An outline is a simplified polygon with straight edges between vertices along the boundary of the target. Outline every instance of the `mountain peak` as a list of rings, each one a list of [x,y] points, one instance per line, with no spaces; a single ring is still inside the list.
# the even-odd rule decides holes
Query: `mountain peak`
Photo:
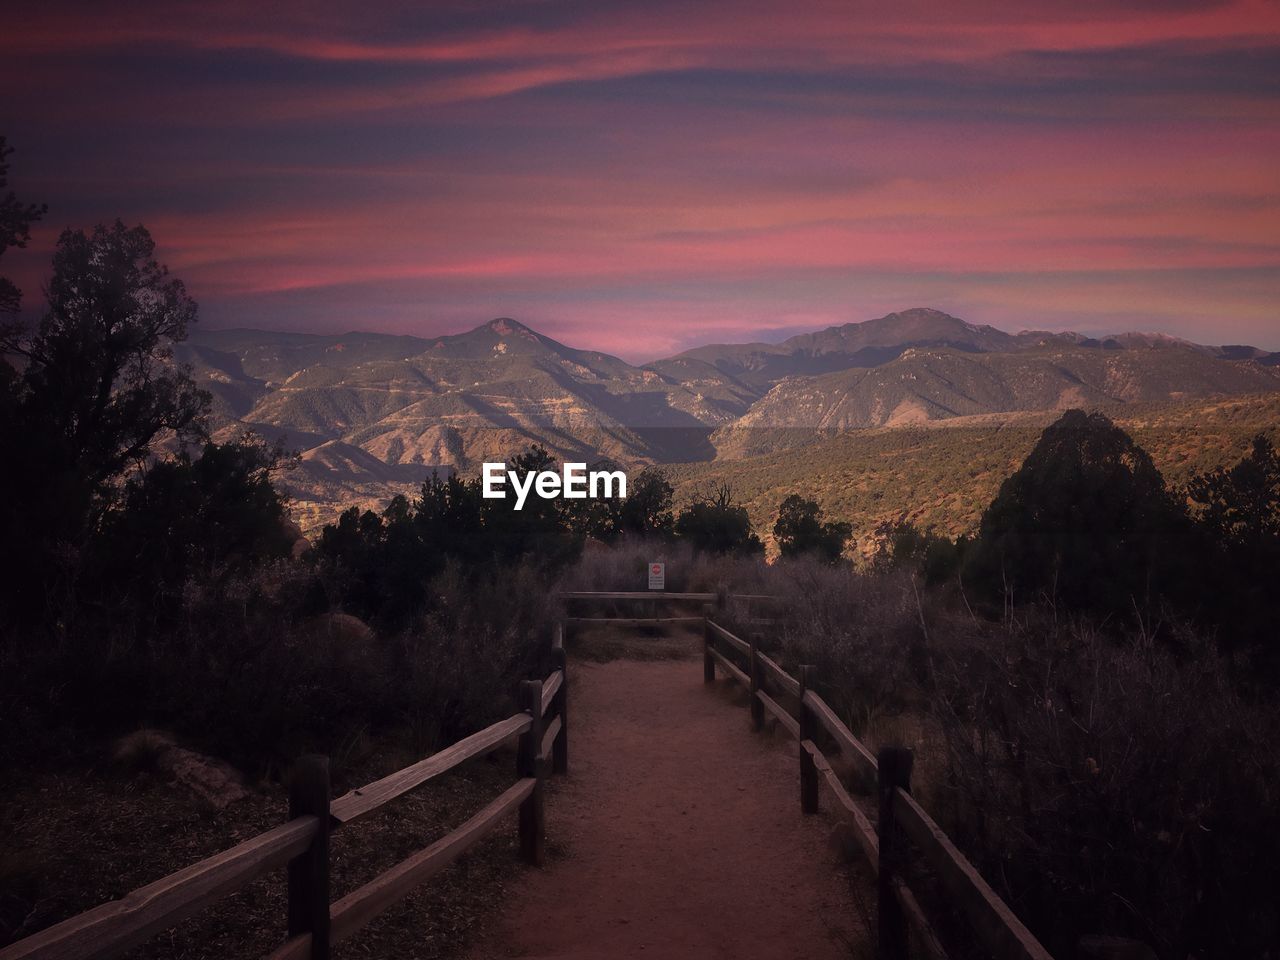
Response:
[[[861,322],[853,322],[810,334],[803,334],[787,339],[781,346],[791,350],[802,349],[817,354],[896,350],[910,346],[949,346],[964,350],[982,352],[1007,348],[1014,338],[1008,334],[988,326],[978,326],[933,308],[916,307]]]
[[[502,317],[490,321],[476,330],[486,329],[501,336],[521,335],[526,336],[539,336],[536,332],[526,325],[510,318]]]
[[[892,312],[882,317],[867,321],[859,326],[886,328],[905,335],[922,334],[934,336],[955,332],[964,335],[968,335],[995,329],[990,327],[976,325],[937,309],[926,307],[915,307],[904,310]]]
[[[914,307],[892,312],[879,320],[884,320],[944,322],[951,324],[957,324],[970,329],[978,329],[975,325],[935,308],[927,307]]]
[[[526,325],[507,317],[499,317],[461,333],[439,337],[432,341],[426,352],[438,356],[445,356],[460,359],[479,359],[492,356],[525,355],[543,353],[554,349],[555,344]]]

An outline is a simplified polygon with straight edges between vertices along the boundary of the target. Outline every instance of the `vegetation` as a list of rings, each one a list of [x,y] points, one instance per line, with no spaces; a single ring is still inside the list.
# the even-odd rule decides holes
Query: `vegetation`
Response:
[[[829,564],[837,563],[842,559],[845,548],[852,534],[851,524],[839,522],[824,522],[821,509],[816,502],[802,498],[797,494],[792,494],[783,501],[773,531],[782,557],[789,559],[807,555],[812,555]]]
[[[947,590],[924,590],[909,570],[836,568],[805,562],[772,565],[761,590],[787,599],[779,626],[765,634],[787,666],[816,664],[822,693],[871,746],[908,745],[917,754],[913,790],[1003,897],[1056,956],[1074,956],[1078,937],[1092,933],[1134,937],[1168,958],[1262,956],[1280,933],[1280,918],[1267,879],[1280,849],[1280,821],[1274,796],[1280,773],[1275,746],[1280,740],[1280,703],[1242,683],[1229,657],[1185,623],[1176,630],[1176,645],[1042,604],[1028,604],[994,619],[976,618]]]
[[[694,497],[675,520],[675,533],[699,550],[719,554],[733,553],[764,554],[763,544],[753,531],[751,520],[745,508],[734,503],[732,487],[722,483],[714,492]]]
[[[8,248],[24,248],[30,239],[30,227],[48,211],[44,204],[32,204],[19,200],[13,191],[4,192],[8,184],[9,157],[13,152],[4,136],[0,136],[0,257]],[[15,314],[20,308],[22,293],[11,280],[0,276],[0,317]]]
[[[1174,585],[1167,563],[1186,539],[1180,510],[1148,455],[1103,415],[1071,410],[1047,429],[1022,466],[1005,483],[983,516],[978,537],[964,567],[965,584],[985,596],[1013,603],[1023,594],[1047,596],[1077,610],[1104,614],[1122,612],[1140,602],[1145,607],[1152,594],[1166,595]]]
[[[1201,532],[1201,543],[1207,542],[1209,563],[1199,563],[1197,572],[1205,621],[1226,626],[1221,635],[1232,651],[1250,653],[1266,677],[1280,676],[1280,646],[1276,642],[1279,607],[1274,586],[1274,573],[1280,570],[1280,456],[1266,435],[1255,436],[1249,456],[1230,469],[1221,467],[1196,477],[1187,485],[1186,496]],[[1197,550],[1202,559],[1207,555]]]
[[[58,241],[44,316],[32,331],[11,322],[0,333],[0,440],[12,460],[0,479],[0,537],[23,546],[0,559],[0,703],[7,720],[0,762],[31,764],[39,755],[61,753],[91,729],[95,740],[147,726],[167,727],[192,744],[257,773],[276,770],[305,749],[341,755],[353,736],[405,738],[423,750],[457,737],[507,711],[515,682],[535,671],[549,638],[548,572],[576,552],[581,536],[546,501],[534,500],[521,514],[493,509],[472,482],[431,482],[414,503],[401,499],[382,515],[350,513],[321,537],[316,549],[294,557],[298,536],[275,480],[292,459],[251,436],[216,443],[208,438],[209,399],[171,354],[196,319],[196,304],[154,256],[154,242],[145,229],[116,223],[87,232],[66,230]],[[520,469],[540,469],[549,459],[537,449],[512,461]]]
[[[26,544],[25,553],[7,552],[0,564],[0,586],[11,602],[5,605],[16,617],[46,623],[62,618],[69,599],[76,595],[98,533],[119,505],[120,485],[128,473],[143,469],[157,441],[169,435],[184,443],[198,438],[207,398],[184,372],[165,363],[169,344],[184,337],[197,309],[182,287],[153,258],[154,244],[146,230],[117,223],[86,233],[67,230],[59,239],[48,289],[48,308],[36,331],[29,334],[12,324],[0,331],[0,352],[19,359],[22,372],[10,368],[0,380],[4,393],[0,441],[20,469],[6,470],[0,480],[5,542]]]
[[[783,451],[745,458],[665,466],[678,499],[692,496],[712,485],[729,484],[757,530],[769,533],[782,501],[796,491],[817,502],[829,519],[850,522],[854,531],[853,552],[868,560],[881,548],[887,532],[907,522],[923,533],[949,539],[976,534],[983,511],[1034,448],[1044,430],[1061,415],[1054,411],[952,419],[935,423],[832,433],[802,430],[804,441]],[[1182,488],[1194,476],[1236,463],[1259,433],[1280,443],[1280,396],[1265,395],[1178,403],[1124,405],[1104,411],[1149,454],[1171,488]],[[778,552],[770,535],[765,546]]]

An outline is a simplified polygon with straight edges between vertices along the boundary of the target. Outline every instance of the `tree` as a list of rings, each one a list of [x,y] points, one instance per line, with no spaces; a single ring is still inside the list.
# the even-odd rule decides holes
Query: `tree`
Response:
[[[1107,615],[1127,615],[1150,600],[1169,595],[1176,575],[1170,564],[1185,548],[1185,516],[1167,493],[1162,476],[1144,450],[1105,416],[1070,410],[1048,428],[1018,471],[1006,480],[982,518],[978,539],[965,564],[963,581],[989,600],[1026,601],[1043,595],[1076,609]]]
[[[733,504],[731,487],[723,483],[715,492],[692,502],[680,513],[675,523],[676,535],[689,541],[696,550],[719,554],[735,552],[750,555],[763,554],[763,544],[753,531],[749,516],[745,508]]]
[[[630,481],[627,497],[618,502],[613,526],[615,535],[646,536],[670,536],[674,525],[672,506],[674,489],[665,472],[655,467],[648,467]]]
[[[154,242],[144,227],[127,228],[118,220],[112,227],[98,225],[90,236],[81,231],[65,230],[58,241],[48,293],[48,309],[33,337],[10,332],[0,336],[0,347],[26,359],[25,383],[28,408],[39,418],[40,426],[62,441],[75,469],[96,486],[111,480],[147,456],[157,435],[167,430],[189,438],[197,435],[209,402],[208,395],[197,389],[187,372],[171,365],[171,344],[185,339],[198,309],[182,284],[154,259]]]
[[[0,331],[0,351],[22,359],[22,371],[5,375],[8,415],[0,426],[0,440],[12,462],[22,466],[0,474],[0,497],[7,506],[0,518],[4,542],[26,544],[26,555],[6,557],[4,581],[16,591],[43,591],[51,604],[61,601],[47,594],[55,579],[65,588],[75,580],[84,547],[114,503],[126,475],[146,461],[158,439],[171,436],[185,442],[201,438],[209,397],[195,386],[188,373],[171,363],[170,344],[184,338],[197,310],[181,283],[154,260],[154,243],[144,227],[127,228],[118,221],[112,226],[98,226],[91,234],[67,229],[58,240],[48,292],[48,307],[34,334],[9,326]]]
[[[1217,469],[1191,479],[1186,492],[1204,545],[1197,553],[1210,561],[1202,564],[1196,582],[1203,597],[1204,614],[1213,623],[1226,647],[1251,649],[1260,676],[1272,678],[1280,671],[1280,645],[1276,644],[1276,624],[1280,619],[1280,596],[1274,587],[1280,574],[1280,455],[1264,435],[1254,437],[1249,455],[1233,467]]]
[[[1221,468],[1194,477],[1187,487],[1187,496],[1197,509],[1197,520],[1224,547],[1252,549],[1280,540],[1280,455],[1266,436],[1260,434],[1253,439],[1250,454],[1231,469]]]
[[[936,585],[955,577],[961,565],[970,540],[963,536],[954,541],[938,535],[931,529],[921,530],[908,520],[901,519],[897,521],[884,521],[876,528],[877,549],[872,562],[884,569],[910,569],[921,575],[927,584]]]
[[[841,522],[824,522],[821,509],[815,501],[807,500],[796,494],[791,494],[782,502],[774,527],[774,534],[782,556],[787,559],[811,554],[826,564],[835,564],[839,562],[852,535],[852,524]]]
[[[47,212],[47,206],[26,203],[19,201],[13,191],[4,192],[8,184],[9,157],[13,151],[4,136],[0,136],[0,257],[9,248],[25,248],[30,238],[30,226]],[[0,315],[16,313],[20,306],[22,293],[13,282],[0,276]]]
[[[468,578],[491,574],[494,568],[512,567],[527,559],[535,566],[554,567],[578,556],[582,535],[569,501],[531,496],[520,511],[513,510],[513,499],[484,499],[480,478],[433,477],[423,484],[419,498],[396,497],[381,515],[352,508],[323,530],[311,558],[345,611],[355,613],[388,630],[400,630],[435,602],[428,592],[429,582],[451,562]],[[549,469],[555,461],[543,447],[533,446],[510,459],[509,469],[523,475]]]
[[[572,520],[576,508],[575,501],[559,497],[546,499],[532,493],[518,512],[513,508],[514,500],[511,495],[503,499],[482,499],[485,559],[509,563],[528,556],[536,563],[554,566],[576,557],[581,548],[583,533],[575,529]],[[542,445],[534,444],[509,460],[508,471],[521,477],[521,482],[527,481],[530,476],[553,469],[557,463],[554,458]],[[576,504],[590,503],[579,499]]]
[[[181,600],[181,592],[189,580],[198,577],[206,585],[224,582],[228,577],[253,570],[266,560],[287,557],[294,540],[286,528],[287,512],[285,501],[272,483],[272,475],[281,465],[285,455],[280,447],[268,447],[249,436],[233,443],[207,443],[197,458],[185,449],[174,457],[154,463],[127,482],[121,506],[110,514],[97,549],[99,585],[106,603],[131,598],[141,607],[155,606],[157,597],[170,606]]]

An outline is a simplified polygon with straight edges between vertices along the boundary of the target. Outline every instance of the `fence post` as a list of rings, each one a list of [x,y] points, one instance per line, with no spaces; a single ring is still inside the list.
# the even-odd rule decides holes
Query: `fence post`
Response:
[[[801,804],[803,814],[815,814],[818,810],[818,772],[813,758],[805,747],[807,741],[812,742],[816,735],[816,721],[811,711],[805,702],[805,695],[812,685],[814,673],[814,667],[810,665],[802,665],[799,670],[799,745]]]
[[[525,862],[541,867],[544,857],[545,814],[544,809],[544,776],[545,762],[540,755],[543,730],[541,703],[542,683],[536,680],[528,680],[521,683],[519,706],[531,716],[531,727],[520,737],[517,755],[517,773],[520,778],[532,777],[536,780],[533,791],[521,804],[518,816],[521,855]]]
[[[759,674],[759,668],[757,656],[757,642],[754,637],[750,639],[749,652],[749,678],[750,712],[753,728],[757,732],[762,729],[764,717],[764,706],[757,695],[760,689]]]
[[[566,774],[568,770],[568,690],[567,655],[563,647],[558,647],[553,650],[553,662],[561,674],[561,684],[553,701],[554,715],[559,718],[561,725],[560,730],[553,742],[553,772],[558,775]]]
[[[895,891],[905,869],[907,856],[906,840],[896,822],[893,800],[895,788],[909,793],[913,756],[910,749],[898,747],[884,747],[877,753],[879,806],[878,835],[879,866],[878,871],[878,929],[879,957],[883,960],[906,960],[908,943],[905,919]]]
[[[310,957],[314,960],[328,960],[330,955],[329,880],[330,788],[329,760],[325,756],[305,755],[296,762],[290,778],[289,819],[315,815],[319,822],[317,832],[308,849],[288,863],[288,937],[311,934]]]
[[[713,608],[711,604],[704,604],[703,610],[704,614],[703,662],[704,674],[704,683],[709,684],[713,683],[715,679],[715,671],[714,660],[711,653],[713,641],[712,630],[710,625]]]

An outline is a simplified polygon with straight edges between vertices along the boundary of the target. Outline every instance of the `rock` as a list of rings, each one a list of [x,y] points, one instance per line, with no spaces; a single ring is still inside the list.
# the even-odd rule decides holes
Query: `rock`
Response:
[[[118,763],[139,769],[150,768],[170,778],[219,810],[251,795],[235,769],[226,763],[180,746],[171,735],[162,731],[144,729],[123,738],[117,742],[113,756]]]

